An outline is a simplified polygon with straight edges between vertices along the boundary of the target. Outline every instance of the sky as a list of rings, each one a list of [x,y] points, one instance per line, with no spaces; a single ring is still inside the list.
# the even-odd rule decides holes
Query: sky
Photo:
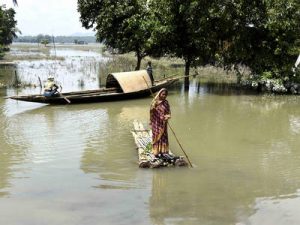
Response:
[[[6,8],[13,8],[16,12],[15,18],[17,21],[17,28],[22,32],[21,36],[30,35],[47,34],[56,36],[60,36],[79,35],[77,34],[86,35],[93,35],[95,32],[91,29],[87,30],[81,26],[79,19],[80,15],[77,11],[77,0],[18,0],[18,6],[14,6],[11,0],[0,0],[0,5],[6,4]]]

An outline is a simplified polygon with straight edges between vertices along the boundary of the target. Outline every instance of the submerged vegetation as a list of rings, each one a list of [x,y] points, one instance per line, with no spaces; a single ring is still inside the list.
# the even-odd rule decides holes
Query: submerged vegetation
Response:
[[[178,58],[170,57],[166,57],[156,58],[146,57],[141,63],[141,69],[146,69],[147,64],[148,60],[152,62],[154,78],[157,80],[162,79],[166,77],[173,76],[184,76],[185,63],[182,59]],[[193,67],[190,72],[191,76],[197,75],[201,81],[205,82],[222,83],[237,83],[237,73],[233,70],[225,70],[219,67],[209,66],[203,67]],[[134,70],[136,61],[135,60],[135,55],[132,53],[126,53],[128,54],[113,55],[106,61],[99,62],[100,66],[99,65],[101,78],[105,78],[105,75],[118,71],[122,72],[126,71],[130,71]],[[244,80],[249,76],[249,71],[245,68],[241,71]]]
[[[41,43],[42,40],[48,40],[49,43],[53,42],[53,38],[54,39],[56,43],[66,43],[81,44],[96,43],[96,39],[95,36],[53,36],[40,34],[36,36],[19,36],[13,39],[13,42],[28,43]]]
[[[64,60],[64,57],[58,56],[55,54],[55,50],[58,49],[71,49],[83,51],[92,51],[98,53],[102,53],[103,51],[103,45],[99,44],[80,45],[62,44],[55,44],[55,47],[52,42],[46,46],[43,45],[38,43],[13,43],[10,47],[10,51],[6,53],[2,61],[28,60],[39,60],[43,59],[48,60]]]
[[[100,80],[109,73],[117,71],[127,71],[145,68],[148,60],[153,62],[155,80],[170,75],[185,75],[185,88],[189,87],[189,75],[200,74],[204,77],[210,78],[212,73],[216,83],[224,79],[236,83],[242,87],[253,88],[261,91],[300,94],[300,72],[294,65],[300,50],[300,16],[299,12],[300,4],[299,0],[271,0],[250,2],[245,0],[231,1],[219,1],[213,0],[205,4],[201,1],[192,0],[178,1],[168,0],[96,1],[77,0],[81,24],[87,29],[92,28],[96,31],[96,39],[105,45],[96,50],[108,56],[108,60],[98,62],[100,70],[99,74]],[[57,57],[50,52],[51,36],[41,35],[36,38],[48,38],[44,46],[37,45],[28,48],[26,54],[7,54],[6,60],[34,60],[38,59],[63,60],[63,57]],[[4,47],[11,43],[16,31],[16,23],[13,10],[7,10],[2,6],[2,15],[9,11],[11,17],[10,38]],[[85,82],[84,76],[77,81],[83,87]],[[88,49],[90,45],[83,45],[77,46],[83,49]],[[0,35],[3,39],[4,28],[2,26]],[[0,18],[2,25],[6,16]]]
[[[3,59],[6,61],[16,61],[16,60],[20,61],[25,60],[27,61],[44,59],[49,60],[62,60],[65,58],[61,57],[55,57],[55,55],[50,55],[52,47],[50,46],[45,47],[44,45],[34,44],[12,44],[11,47],[10,51],[6,53]]]
[[[67,56],[53,56],[53,46],[44,47],[43,45],[33,44],[22,44],[14,43],[11,47],[11,51],[4,57],[8,61],[19,61],[15,64],[9,62],[9,66],[0,65],[0,77],[1,87],[40,87],[40,80],[45,80],[48,74],[56,74],[59,70],[63,70],[66,76],[75,76],[75,74],[82,74],[77,79],[76,83],[79,89],[83,89],[87,87],[91,75],[94,74],[98,77],[100,85],[104,85],[108,74],[113,72],[132,71],[135,67],[135,57],[133,53],[121,54],[112,54],[101,45],[84,45],[80,46],[76,45],[56,45],[57,51],[62,50],[74,50],[85,51],[89,54],[91,52],[99,53],[100,59],[93,57],[86,58],[82,57],[71,57],[71,59]],[[158,80],[162,78],[175,75],[180,76],[184,74],[184,62],[181,58],[167,57],[155,58],[147,57],[141,62],[141,69],[145,69],[148,61],[152,61],[155,79]],[[198,74],[201,80],[207,82],[236,82],[236,76],[234,71],[229,72],[212,66],[192,68],[191,74]]]

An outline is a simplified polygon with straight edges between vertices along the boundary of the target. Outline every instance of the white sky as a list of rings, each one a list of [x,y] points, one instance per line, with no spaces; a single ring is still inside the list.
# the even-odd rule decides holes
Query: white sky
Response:
[[[77,11],[77,0],[18,0],[18,6],[13,6],[12,0],[0,0],[0,5],[6,4],[6,8],[14,8],[16,12],[15,18],[17,21],[17,28],[21,31],[23,36],[26,35],[30,35],[47,34],[56,36],[65,35],[71,35],[76,33],[91,34],[96,33],[91,30],[87,30],[81,26],[79,19],[80,15]]]

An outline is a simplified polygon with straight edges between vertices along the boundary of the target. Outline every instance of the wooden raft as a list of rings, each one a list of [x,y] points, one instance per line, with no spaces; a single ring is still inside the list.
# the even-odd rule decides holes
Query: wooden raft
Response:
[[[155,158],[151,151],[152,145],[152,133],[150,129],[145,129],[142,123],[134,120],[133,124],[133,128],[135,128],[131,131],[134,138],[135,143],[137,147],[138,153],[138,157],[139,167],[142,168],[156,168],[160,167],[179,166],[188,166],[188,164],[183,156],[176,156],[170,151],[169,150],[169,155],[174,159],[170,160],[166,160],[160,159]]]

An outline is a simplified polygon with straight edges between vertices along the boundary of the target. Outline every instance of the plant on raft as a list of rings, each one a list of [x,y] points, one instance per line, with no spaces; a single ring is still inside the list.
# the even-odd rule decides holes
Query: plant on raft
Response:
[[[145,152],[146,152],[150,153],[152,150],[152,143],[150,142],[146,145]]]

